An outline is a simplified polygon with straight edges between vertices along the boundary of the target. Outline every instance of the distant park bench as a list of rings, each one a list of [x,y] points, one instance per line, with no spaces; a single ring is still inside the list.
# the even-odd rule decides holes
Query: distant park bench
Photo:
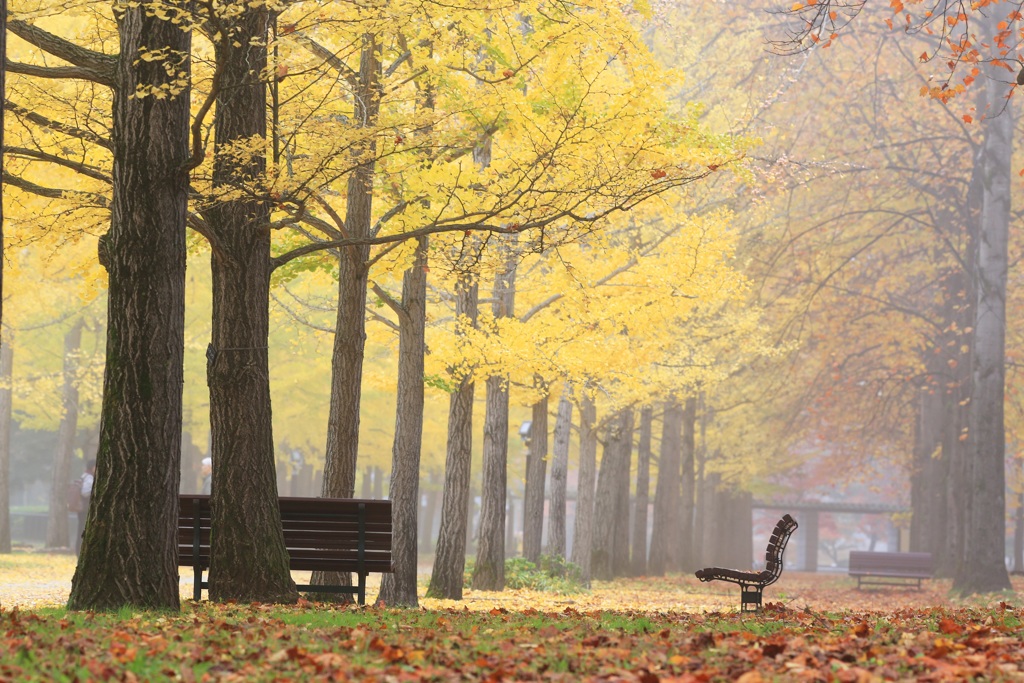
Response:
[[[290,570],[353,572],[358,575],[358,586],[326,585],[297,585],[300,591],[355,594],[360,604],[365,604],[365,587],[367,573],[392,573],[392,505],[390,500],[371,500],[316,498],[279,498],[286,550],[290,557]],[[210,584],[202,579],[210,564],[210,495],[180,495],[178,529],[179,565],[192,567],[195,574],[193,596],[196,601],[201,598],[201,590]]]
[[[851,551],[849,559],[849,576],[858,578],[858,590],[864,585],[897,586],[910,586],[916,581],[916,588],[921,589],[921,580],[933,577],[932,556],[928,552],[885,552]]]
[[[702,581],[719,580],[738,584],[741,588],[741,611],[757,611],[761,608],[763,588],[780,579],[783,568],[783,554],[793,532],[798,528],[798,523],[787,513],[776,525],[773,531],[766,550],[765,569],[759,572],[743,571],[713,567],[696,571],[696,577]]]

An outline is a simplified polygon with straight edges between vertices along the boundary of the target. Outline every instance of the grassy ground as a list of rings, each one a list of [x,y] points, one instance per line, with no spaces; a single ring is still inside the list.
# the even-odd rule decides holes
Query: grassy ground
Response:
[[[71,557],[22,554],[0,557],[0,681],[122,680],[239,681],[365,680],[392,681],[524,680],[725,681],[800,680],[845,681],[949,679],[1024,680],[1024,614],[1010,594],[962,603],[949,599],[947,583],[935,580],[922,591],[888,589],[862,593],[844,576],[790,573],[768,591],[769,607],[754,616],[737,613],[738,595],[724,584],[701,584],[689,577],[646,578],[596,585],[591,592],[563,596],[525,591],[498,593],[469,592],[464,602],[424,600],[419,610],[336,607],[303,601],[298,606],[218,605],[185,601],[181,613],[71,614],[56,606],[65,600],[74,563]],[[183,581],[183,593],[190,596],[191,586]]]

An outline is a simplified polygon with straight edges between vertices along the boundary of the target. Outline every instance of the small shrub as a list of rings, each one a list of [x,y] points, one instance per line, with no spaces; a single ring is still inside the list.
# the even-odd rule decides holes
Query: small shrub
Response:
[[[588,590],[582,581],[580,568],[561,557],[542,555],[539,567],[522,557],[505,559],[505,582],[507,588],[518,589],[522,588],[564,595],[577,594]],[[466,584],[469,585],[473,570],[473,563],[470,559],[466,564],[465,577]]]

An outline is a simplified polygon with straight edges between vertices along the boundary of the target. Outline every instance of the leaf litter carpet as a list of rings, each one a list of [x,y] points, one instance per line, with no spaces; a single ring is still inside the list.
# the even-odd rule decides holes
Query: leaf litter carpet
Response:
[[[73,556],[21,553],[0,557],[0,681],[90,680],[273,681],[488,681],[549,680],[638,681],[800,681],[967,680],[1024,681],[1024,613],[1014,592],[961,601],[949,597],[949,581],[929,581],[923,590],[889,589],[858,591],[845,575],[788,573],[766,593],[767,608],[755,616],[737,613],[738,594],[731,584],[701,584],[691,577],[640,578],[597,584],[590,592],[568,596],[517,590],[498,593],[468,591],[463,602],[422,599],[419,611],[327,605],[303,600],[296,606],[230,605],[184,602],[181,615],[140,614],[96,615],[66,614],[58,608],[66,599],[75,565]],[[182,572],[182,597],[191,596],[191,576]],[[1024,582],[1014,577],[1015,589],[1024,591]]]

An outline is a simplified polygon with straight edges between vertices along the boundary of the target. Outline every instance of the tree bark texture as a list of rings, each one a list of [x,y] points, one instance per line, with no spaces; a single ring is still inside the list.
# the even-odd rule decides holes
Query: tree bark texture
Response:
[[[207,353],[207,378],[210,394],[213,477],[212,488],[210,598],[221,601],[289,603],[298,599],[282,532],[275,468],[268,361],[270,257],[269,205],[264,198],[243,193],[240,197],[217,201],[203,212],[216,241],[212,251],[213,309],[211,340]],[[215,118],[214,192],[256,185],[266,169],[265,157],[258,153],[243,159],[232,153],[231,144],[266,137],[266,85],[262,76],[266,68],[269,13],[264,7],[253,7],[234,19],[214,49],[221,82]]]
[[[602,580],[609,580],[615,577],[615,545],[622,540],[616,533],[617,518],[623,514],[628,515],[628,508],[620,510],[621,500],[621,478],[628,475],[629,457],[632,449],[626,438],[631,440],[632,428],[632,410],[622,410],[614,418],[609,425],[603,448],[603,453],[598,477],[595,504],[591,567],[593,577]]]
[[[366,340],[365,317],[370,245],[352,245],[341,250],[339,258],[337,315],[332,356],[331,392],[322,496],[350,499],[354,494],[358,455],[362,376]],[[361,162],[348,176],[345,227],[350,238],[365,238],[372,234],[372,210],[376,147],[372,141],[353,150],[354,160]],[[381,100],[379,47],[373,35],[363,36],[354,102],[357,125],[369,127],[377,124]],[[312,583],[322,585],[352,585],[349,572],[313,572]],[[339,596],[340,602],[351,602],[351,597]]]
[[[637,454],[637,471],[633,523],[633,531],[631,557],[631,576],[645,576],[647,572],[647,532],[649,497],[649,473],[651,453],[653,410],[650,406],[645,406],[641,412]]]
[[[506,518],[508,445],[509,425],[509,398],[506,377],[489,377],[486,383],[486,405],[484,429],[479,544],[471,586],[477,590],[503,590],[506,581],[504,573]],[[492,314],[495,319],[514,316],[516,264],[514,249],[510,244],[505,269],[496,276],[492,292]]]
[[[572,403],[570,399],[570,390],[566,389],[559,400],[553,438],[553,454],[551,474],[551,485],[548,520],[549,528],[547,553],[552,556],[566,558],[566,510],[568,465],[572,412]]]
[[[70,473],[78,422],[78,396],[77,373],[84,321],[77,319],[65,335],[63,353],[62,384],[62,413],[58,431],[57,445],[51,473],[51,491],[46,536],[46,548],[63,548],[74,547],[69,531],[67,499],[68,485],[71,480]]]
[[[114,154],[111,228],[100,240],[100,259],[108,274],[108,305],[106,359],[95,480],[86,529],[68,603],[73,610],[115,610],[125,606],[178,610],[177,522],[182,405],[186,231],[189,183],[189,91],[163,99],[134,97],[137,85],[164,85],[170,80],[164,62],[137,60],[140,48],[168,49],[170,54],[183,56],[176,68],[189,70],[190,36],[179,26],[147,14],[144,8],[129,7],[119,16],[120,56],[116,65],[112,139]]]
[[[595,491],[597,438],[596,429],[596,407],[592,398],[584,393],[580,403],[580,424],[579,467],[574,527],[574,538],[571,562],[579,568],[581,579],[586,585],[590,585],[593,536],[593,522]]]
[[[12,549],[10,526],[10,446],[12,403],[12,390],[11,386],[13,365],[12,333],[4,329],[2,343],[0,343],[0,554],[10,553]]]
[[[397,403],[390,492],[393,519],[392,550],[395,572],[384,575],[377,604],[413,607],[418,606],[417,585],[417,515],[419,503],[419,475],[423,420],[424,391],[425,321],[427,273],[427,238],[418,239],[416,258],[411,268],[404,274],[399,333],[399,365],[397,389]]]
[[[530,444],[527,461],[524,499],[523,556],[529,561],[539,565],[542,548],[542,537],[544,517],[546,467],[548,455],[548,395],[546,394],[533,405],[530,433]]]
[[[982,186],[980,228],[976,254],[977,304],[972,366],[974,377],[969,416],[967,490],[971,498],[964,539],[964,560],[954,580],[954,590],[967,594],[1007,590],[1011,587],[1005,564],[1005,440],[1004,417],[1005,373],[1006,295],[1010,209],[1011,166],[1014,126],[1013,100],[1007,98],[1008,88],[1004,78],[997,74],[998,67],[990,64],[984,67],[989,77],[984,84],[986,102],[990,109],[989,115],[981,122],[985,135],[975,163],[980,165]],[[989,36],[997,34],[994,14],[981,20],[981,31]]]
[[[663,417],[663,428],[653,511],[653,525],[648,567],[648,573],[652,576],[661,576],[681,565],[680,549],[676,540],[681,536],[680,491],[680,460],[683,408],[675,398],[665,402]]]
[[[697,401],[693,396],[686,400],[682,415],[682,438],[680,450],[681,458],[681,488],[679,534],[679,569],[685,573],[691,573],[699,568],[693,550],[695,499],[695,477],[694,464],[696,452],[696,411]]]
[[[472,419],[474,388],[472,376],[462,378],[457,389],[450,395],[444,488],[440,526],[436,553],[427,596],[461,600],[463,587],[468,530],[471,526],[470,492],[472,451]],[[477,322],[479,290],[477,283],[463,280],[457,284],[456,299],[456,315],[459,321],[458,330],[475,327]]]

